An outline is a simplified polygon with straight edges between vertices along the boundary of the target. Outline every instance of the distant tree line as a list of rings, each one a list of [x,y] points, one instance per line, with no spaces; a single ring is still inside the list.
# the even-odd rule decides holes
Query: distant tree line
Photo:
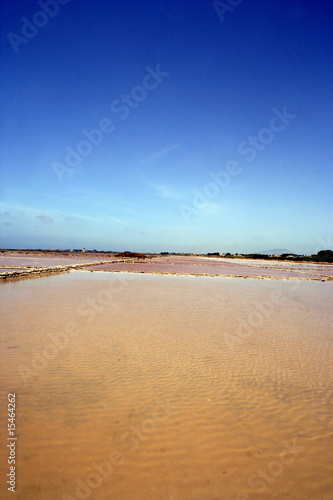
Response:
[[[294,254],[295,253],[284,253],[278,256],[272,255],[255,253],[245,254],[235,254],[227,253],[221,256],[229,258],[246,258],[250,259],[271,260],[295,261],[316,262],[322,262],[333,263],[333,250],[322,250],[317,253],[310,256]],[[217,253],[207,253],[207,256],[220,256],[220,254],[216,252]]]

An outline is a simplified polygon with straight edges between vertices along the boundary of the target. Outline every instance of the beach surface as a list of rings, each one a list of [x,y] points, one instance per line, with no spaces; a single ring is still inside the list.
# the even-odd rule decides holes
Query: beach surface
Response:
[[[1,341],[1,416],[5,416],[8,393],[17,393],[17,498],[27,500],[79,499],[158,500],[205,500],[292,499],[309,498],[331,500],[333,488],[331,469],[333,455],[332,388],[332,281],[318,279],[317,269],[330,266],[315,265],[316,273],[309,279],[291,279],[282,274],[280,279],[266,279],[167,275],[129,272],[131,265],[150,266],[147,262],[129,263],[126,272],[90,272],[79,270],[38,279],[3,282],[0,287],[2,328]],[[0,455],[1,471],[7,471],[6,437],[1,437]],[[206,271],[206,259],[188,264],[173,258],[168,266],[200,266]],[[254,268],[257,277],[264,275],[255,262],[249,262],[244,273]],[[303,272],[312,276],[313,267],[307,263]],[[2,489],[1,498],[13,498],[13,494]],[[6,436],[5,419],[1,418],[2,436]],[[212,259],[208,267],[222,267]],[[168,264],[161,258],[154,266]]]

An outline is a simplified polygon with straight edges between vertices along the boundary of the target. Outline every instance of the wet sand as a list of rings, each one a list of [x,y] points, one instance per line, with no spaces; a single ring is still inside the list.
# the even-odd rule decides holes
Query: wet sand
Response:
[[[310,499],[331,500],[333,488],[331,469],[333,451],[332,394],[332,281],[269,280],[171,276],[123,273],[74,271],[41,279],[4,283],[0,286],[2,330],[1,339],[1,416],[5,414],[6,394],[17,392],[18,479],[16,498],[24,500],[64,500],[80,498],[130,500],[185,500]],[[1,437],[0,456],[1,470],[7,470],[5,444]],[[1,498],[14,498],[1,487]],[[6,432],[1,417],[1,436]]]

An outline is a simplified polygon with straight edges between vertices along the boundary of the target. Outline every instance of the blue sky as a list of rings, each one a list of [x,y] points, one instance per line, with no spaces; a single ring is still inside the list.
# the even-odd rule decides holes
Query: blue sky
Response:
[[[50,0],[30,1],[6,0],[2,6],[1,109],[0,248],[81,248],[116,250],[199,252],[253,252],[281,248],[300,253],[310,253],[333,246],[332,209],[332,44],[333,4],[328,0],[232,0],[224,2],[171,0]]]

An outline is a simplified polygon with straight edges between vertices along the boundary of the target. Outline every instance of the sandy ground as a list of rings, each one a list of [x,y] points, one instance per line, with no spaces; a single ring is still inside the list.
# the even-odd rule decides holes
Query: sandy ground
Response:
[[[39,279],[4,283],[0,287],[1,316],[0,453],[1,471],[7,471],[6,424],[7,394],[14,392],[17,398],[16,416],[17,454],[17,498],[21,500],[69,500],[87,498],[94,500],[161,500],[310,499],[331,500],[333,485],[331,470],[333,444],[332,401],[332,301],[333,283],[308,280],[239,279],[123,273],[75,271]],[[1,483],[0,497],[7,500],[14,497]]]

